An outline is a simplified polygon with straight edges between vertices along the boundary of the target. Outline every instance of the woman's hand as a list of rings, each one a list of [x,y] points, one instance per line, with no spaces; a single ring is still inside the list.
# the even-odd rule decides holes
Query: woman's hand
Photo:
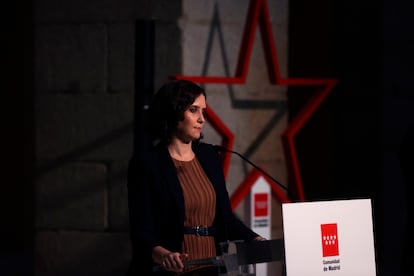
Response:
[[[189,256],[187,253],[172,252],[161,246],[157,246],[153,248],[152,255],[153,260],[163,266],[165,270],[176,272],[182,272],[184,268],[184,266],[183,261],[188,260]]]
[[[184,253],[174,252],[170,252],[165,254],[164,253],[162,260],[162,265],[165,269],[166,270],[176,272],[182,272],[184,268],[183,260],[184,261],[188,259],[188,254]]]

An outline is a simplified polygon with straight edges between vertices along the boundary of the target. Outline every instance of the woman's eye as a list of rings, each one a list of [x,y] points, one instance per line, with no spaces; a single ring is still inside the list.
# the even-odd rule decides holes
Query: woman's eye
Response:
[[[193,113],[197,112],[197,108],[195,107],[191,107],[190,106],[189,111]]]

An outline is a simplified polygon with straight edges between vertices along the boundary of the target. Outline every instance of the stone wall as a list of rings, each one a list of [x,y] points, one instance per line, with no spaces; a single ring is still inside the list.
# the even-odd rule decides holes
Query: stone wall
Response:
[[[134,62],[135,38],[134,27],[137,19],[153,19],[155,23],[155,56],[154,87],[158,88],[169,76],[177,74],[234,76],[249,0],[212,1],[208,0],[179,0],[66,1],[36,0],[34,4],[35,116],[36,165],[35,202],[35,275],[121,275],[126,272],[131,253],[129,241],[126,178],[127,163],[133,151],[134,103]],[[280,135],[286,126],[285,88],[270,84],[259,30],[256,30],[256,39],[250,63],[248,79],[244,85],[205,84],[208,95],[208,103],[235,135],[234,149],[242,154],[286,184],[286,174]],[[268,0],[273,31],[282,74],[287,73],[287,46],[288,0]],[[234,155],[229,172],[228,185],[231,194],[252,168]],[[281,238],[280,204],[274,200],[272,238]],[[207,142],[220,143],[218,135],[207,125],[205,136]],[[236,211],[243,218],[243,208]]]

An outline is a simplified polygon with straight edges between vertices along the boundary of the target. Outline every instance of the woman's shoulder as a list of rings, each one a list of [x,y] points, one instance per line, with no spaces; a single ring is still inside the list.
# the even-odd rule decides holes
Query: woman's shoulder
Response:
[[[209,153],[218,153],[216,147],[218,146],[209,143],[203,142],[198,142],[193,144],[193,150],[195,151]]]
[[[193,145],[193,150],[200,159],[211,160],[219,160],[220,158],[219,149],[218,151],[218,146],[208,143],[202,142],[196,143],[198,144]]]

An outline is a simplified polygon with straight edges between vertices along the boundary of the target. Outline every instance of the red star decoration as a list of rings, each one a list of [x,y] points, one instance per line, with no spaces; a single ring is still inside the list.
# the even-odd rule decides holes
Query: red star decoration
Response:
[[[274,84],[288,86],[313,86],[322,88],[314,94],[291,121],[286,129],[282,134],[282,142],[285,154],[290,179],[295,193],[298,200],[304,201],[305,198],[294,139],[296,135],[316,110],[330,93],[337,83],[337,79],[315,78],[285,78],[281,76],[276,51],[276,47],[273,38],[271,24],[267,2],[266,0],[251,0],[250,2],[242,40],[236,69],[236,73],[234,77],[215,76],[191,76],[179,75],[173,76],[173,78],[190,80],[197,83],[236,84],[244,84],[246,81],[257,25],[259,24],[267,65],[270,82]],[[223,129],[227,138],[224,145],[231,148],[233,144],[233,135],[219,119],[209,107],[207,109],[207,116],[212,123],[214,128],[219,131]],[[229,158],[224,161],[224,168],[226,174],[230,162]],[[278,194],[281,192],[277,186],[272,186],[272,190]],[[245,190],[244,187],[239,187],[239,190]],[[240,198],[231,198],[237,201]],[[238,193],[241,197],[245,194]]]

